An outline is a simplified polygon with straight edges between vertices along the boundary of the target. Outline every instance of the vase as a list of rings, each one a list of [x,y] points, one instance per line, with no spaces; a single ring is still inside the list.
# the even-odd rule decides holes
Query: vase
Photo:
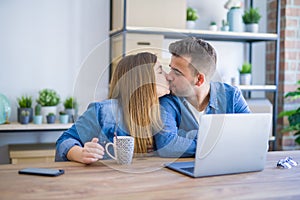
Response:
[[[69,115],[65,114],[66,115],[60,115],[59,118],[60,123],[65,124],[66,124],[70,121],[68,121],[69,119]]]
[[[218,29],[217,25],[210,25],[209,28],[210,31],[217,31]]]
[[[242,14],[242,10],[243,9],[234,7],[229,10],[227,14],[227,20],[229,24],[229,31],[238,32],[243,32],[243,27]]]
[[[69,116],[68,119],[69,123],[74,123],[75,122],[77,118],[76,109],[65,109],[65,111],[68,115]]]
[[[186,21],[186,29],[195,29],[196,24],[195,21]]]
[[[240,85],[251,85],[252,76],[249,72],[248,74],[240,74]]]
[[[30,119],[30,118],[29,114],[28,116],[20,116],[20,123],[23,124],[28,124]]]
[[[35,115],[33,118],[34,125],[35,124],[42,124],[43,120],[43,116],[41,115]]]
[[[229,31],[229,25],[226,25],[221,27],[221,31],[227,31],[225,32]]]
[[[21,115],[22,111],[28,111],[29,113],[29,122],[32,122],[33,120],[33,109],[31,108],[18,108],[17,111],[18,122],[21,122]]]
[[[56,116],[54,115],[48,115],[47,117],[46,115],[46,120],[48,124],[54,124],[56,119]]]
[[[57,110],[57,106],[42,106],[41,110],[41,114],[43,117],[43,122],[46,123],[47,121],[46,116],[50,113],[54,113],[56,115]]]
[[[257,23],[253,23],[251,24],[246,24],[245,27],[246,32],[250,32],[257,33],[259,29],[259,25]]]

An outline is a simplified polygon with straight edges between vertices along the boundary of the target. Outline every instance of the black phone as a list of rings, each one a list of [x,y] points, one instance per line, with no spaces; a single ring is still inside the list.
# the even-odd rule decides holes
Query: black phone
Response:
[[[35,175],[46,176],[52,176],[50,177],[58,176],[64,174],[64,170],[60,169],[41,168],[27,168],[19,170],[19,174]]]

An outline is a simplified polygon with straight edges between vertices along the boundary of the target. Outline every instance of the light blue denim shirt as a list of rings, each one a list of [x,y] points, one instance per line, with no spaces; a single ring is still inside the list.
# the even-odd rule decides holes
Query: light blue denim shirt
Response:
[[[99,142],[103,147],[108,142],[113,142],[114,132],[116,129],[117,134],[121,136],[129,135],[127,130],[123,122],[123,117],[122,110],[118,105],[118,101],[114,99],[110,99],[101,102],[91,103],[88,108],[69,129],[63,132],[56,142],[56,152],[55,161],[68,161],[66,155],[71,148],[76,145],[83,147],[84,143],[91,141],[93,137],[99,138]],[[190,111],[184,98],[180,98],[170,95],[166,95],[160,99],[162,122],[163,120],[163,130],[157,133],[153,133],[156,145],[154,148],[161,157],[185,157],[194,156],[196,148],[198,127],[198,122]],[[205,112],[206,114],[221,113],[248,113],[250,111],[239,89],[223,83],[212,83],[210,90],[210,100]],[[103,159],[109,159],[106,153]]]
[[[154,136],[158,155],[162,157],[190,157],[195,155],[197,140],[197,134],[199,126],[197,121],[187,105],[187,101],[185,98],[181,98],[171,95],[167,95],[160,98],[161,113],[165,128]],[[216,82],[212,82],[210,85],[210,98],[209,103],[204,113],[207,114],[234,113],[250,113],[250,110],[240,90],[236,87],[224,83]]]
[[[128,135],[128,132],[122,122],[122,110],[118,106],[118,101],[114,99],[110,99],[101,102],[91,103],[88,108],[78,119],[72,126],[71,128],[63,132],[56,142],[56,150],[55,161],[66,161],[68,160],[66,156],[68,152],[73,146],[77,145],[83,147],[85,142],[91,141],[93,137],[99,138],[99,142],[103,147],[108,142],[112,142],[113,140],[115,128],[118,135],[123,136]],[[107,159],[109,158],[106,153],[103,159]],[[118,124],[118,126],[115,125]]]

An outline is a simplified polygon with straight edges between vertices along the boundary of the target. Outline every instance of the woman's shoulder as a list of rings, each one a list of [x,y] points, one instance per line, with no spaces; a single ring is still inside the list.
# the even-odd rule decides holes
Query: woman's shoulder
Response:
[[[166,94],[168,95],[165,95],[159,98],[160,103],[165,102],[175,102],[179,101],[179,98],[177,96],[170,94]]]
[[[108,99],[101,101],[97,102],[93,102],[89,104],[88,108],[102,108],[100,109],[106,108],[110,108],[110,110],[113,106],[114,107],[118,105],[118,100],[114,99]]]
[[[182,106],[182,100],[178,97],[174,95],[170,94],[166,95],[165,95],[159,98],[160,104],[163,107],[168,110],[169,110],[169,108],[175,109],[176,110],[180,110]]]

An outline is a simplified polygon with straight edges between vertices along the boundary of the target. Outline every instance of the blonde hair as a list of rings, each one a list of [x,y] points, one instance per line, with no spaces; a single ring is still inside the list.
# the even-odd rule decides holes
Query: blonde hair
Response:
[[[120,60],[113,73],[110,88],[109,98],[117,99],[123,110],[123,117],[125,124],[128,128],[129,134],[135,138],[135,153],[147,153],[149,148],[153,148],[154,143],[153,140],[153,132],[157,132],[161,127],[161,122],[159,106],[159,102],[156,90],[156,84],[155,75],[153,67],[157,61],[157,56],[150,53],[144,52],[133,55],[129,55]]]

